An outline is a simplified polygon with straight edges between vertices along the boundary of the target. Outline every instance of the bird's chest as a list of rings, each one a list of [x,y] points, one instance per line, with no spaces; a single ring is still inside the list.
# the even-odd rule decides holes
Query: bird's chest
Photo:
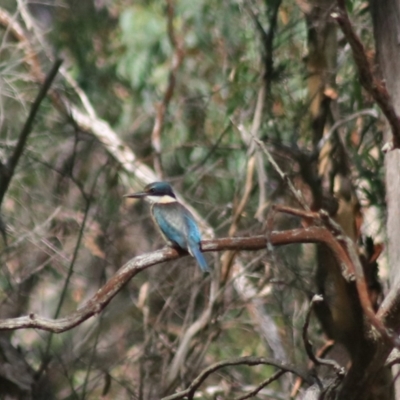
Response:
[[[164,205],[154,204],[151,209],[151,213],[155,223],[158,227],[164,237],[167,241],[171,241],[178,244],[182,247],[184,239],[186,235],[186,228],[184,216],[177,207],[173,204],[168,204]]]
[[[185,226],[185,222],[183,213],[179,209],[175,204],[165,204],[160,205],[158,204],[154,204],[151,209],[152,216],[157,225],[159,225],[161,229],[166,230],[164,229],[172,228],[176,229],[183,230]]]

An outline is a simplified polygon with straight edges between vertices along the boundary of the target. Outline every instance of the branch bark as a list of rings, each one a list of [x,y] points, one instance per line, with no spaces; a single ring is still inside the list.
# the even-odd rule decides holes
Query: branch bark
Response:
[[[102,288],[80,308],[66,317],[55,319],[43,317],[32,313],[22,317],[0,320],[0,330],[11,330],[27,328],[33,328],[58,333],[69,330],[91,317],[100,313],[120,290],[138,273],[154,265],[184,256],[175,249],[167,247],[155,252],[139,256],[127,262]],[[266,249],[268,244],[278,246],[296,243],[326,243],[338,258],[345,256],[338,241],[325,227],[311,227],[271,233],[268,238],[264,236],[225,238],[203,241],[201,245],[203,252],[232,250],[239,251],[252,251]]]

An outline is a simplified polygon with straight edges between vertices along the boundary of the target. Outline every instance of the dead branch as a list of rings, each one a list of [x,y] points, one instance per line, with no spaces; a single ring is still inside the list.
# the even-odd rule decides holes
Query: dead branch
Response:
[[[20,42],[24,49],[25,53],[25,62],[30,69],[33,76],[40,82],[44,80],[44,75],[41,69],[39,60],[35,51],[34,50],[25,34],[24,30],[18,22],[4,9],[0,7],[0,25],[4,26],[7,30],[7,34],[10,34],[16,41]]]
[[[219,362],[212,365],[201,372],[192,382],[188,388],[181,392],[163,398],[160,400],[174,400],[187,398],[188,400],[192,399],[196,391],[209,375],[218,370],[227,366],[244,365],[252,366],[259,365],[270,365],[280,369],[285,372],[290,372],[301,377],[311,384],[311,379],[307,376],[299,369],[289,364],[280,362],[273,359],[258,357],[250,357],[243,357]]]

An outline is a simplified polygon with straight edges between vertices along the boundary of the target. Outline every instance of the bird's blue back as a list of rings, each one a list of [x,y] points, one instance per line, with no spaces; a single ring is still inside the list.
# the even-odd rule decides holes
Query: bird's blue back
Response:
[[[151,209],[153,217],[163,236],[174,245],[176,245],[187,251],[195,257],[203,271],[208,271],[208,266],[206,261],[200,250],[201,235],[196,222],[190,212],[181,204],[177,202],[170,202],[172,203],[156,204],[158,203],[153,204]]]

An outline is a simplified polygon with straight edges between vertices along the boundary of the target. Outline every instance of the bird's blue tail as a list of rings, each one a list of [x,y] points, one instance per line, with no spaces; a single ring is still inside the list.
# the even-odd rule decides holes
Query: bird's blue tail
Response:
[[[194,244],[196,245],[190,246],[190,252],[192,255],[196,260],[199,265],[199,266],[203,273],[207,273],[210,272],[210,269],[205,259],[203,254],[200,249],[198,244]]]

